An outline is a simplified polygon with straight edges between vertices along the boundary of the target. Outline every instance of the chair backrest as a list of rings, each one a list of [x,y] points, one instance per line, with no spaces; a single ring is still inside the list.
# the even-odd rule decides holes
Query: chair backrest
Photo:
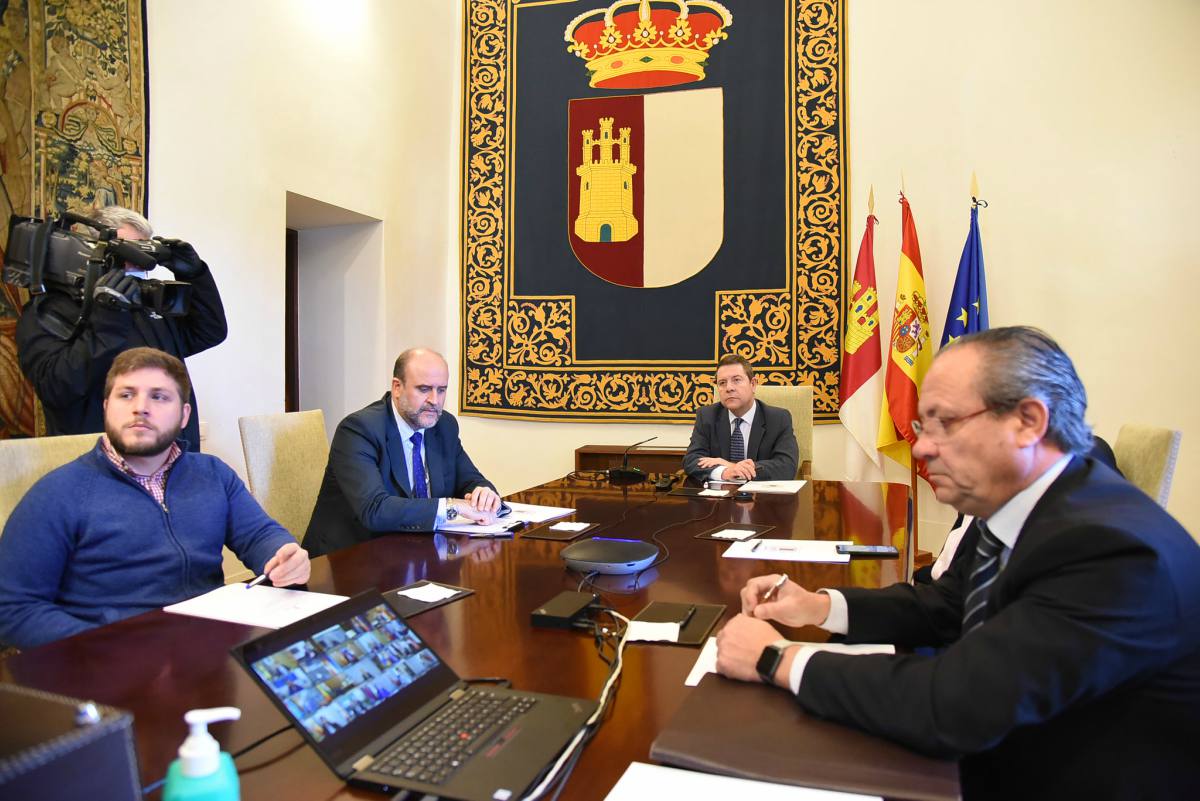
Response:
[[[69,462],[95,447],[99,434],[89,434],[0,440],[0,530],[21,499],[37,480],[49,472]]]
[[[1118,467],[1126,478],[1165,508],[1168,499],[1182,436],[1180,431],[1145,425],[1125,424],[1120,429],[1113,449]]]
[[[799,458],[797,468],[797,478],[810,478],[813,455],[813,387],[809,385],[779,386],[769,385],[759,385],[756,390],[756,398],[768,405],[787,409],[791,415],[799,450]]]
[[[249,490],[269,514],[301,542],[310,522],[328,459],[329,447],[322,410],[243,417],[238,419],[246,464]]]

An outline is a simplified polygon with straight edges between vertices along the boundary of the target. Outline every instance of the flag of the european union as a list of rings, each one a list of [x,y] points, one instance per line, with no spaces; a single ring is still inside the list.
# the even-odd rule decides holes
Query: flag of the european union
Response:
[[[941,347],[966,334],[989,329],[986,286],[982,246],[978,223],[978,204],[971,208],[969,233],[961,257],[947,315],[941,342]]]

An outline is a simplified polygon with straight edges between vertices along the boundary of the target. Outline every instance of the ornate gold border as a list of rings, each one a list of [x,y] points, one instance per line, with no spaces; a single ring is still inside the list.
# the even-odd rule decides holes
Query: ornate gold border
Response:
[[[595,362],[576,360],[574,296],[519,296],[512,292],[511,183],[506,180],[514,151],[515,72],[514,53],[518,10],[548,3],[513,0],[464,0],[465,25],[462,170],[462,364],[460,410],[467,415],[533,420],[585,419],[615,422],[656,422],[691,419],[697,407],[711,401],[712,367],[723,352],[739,352],[759,365],[768,383],[814,385],[814,414],[818,420],[836,420],[838,392],[846,230],[845,20],[843,0],[793,0],[786,4],[787,102],[790,117],[788,218],[795,224],[787,233],[789,258],[787,287],[718,293],[713,359],[700,362]]]

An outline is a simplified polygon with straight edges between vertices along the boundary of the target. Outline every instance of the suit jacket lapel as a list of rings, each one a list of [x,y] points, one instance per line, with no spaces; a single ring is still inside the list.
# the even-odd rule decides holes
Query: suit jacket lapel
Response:
[[[747,458],[758,461],[758,448],[763,438],[765,423],[765,411],[761,402],[755,401],[756,407],[756,411],[747,442],[746,452]]]
[[[716,428],[718,447],[718,452],[713,455],[726,460],[730,459],[731,436],[729,419],[727,410],[722,405],[718,404],[716,411]]]
[[[450,497],[450,493],[446,491],[443,479],[443,453],[440,429],[436,426],[425,430],[424,437],[427,477],[429,482],[430,498]]]
[[[396,486],[405,495],[412,497],[412,489],[404,454],[404,447],[391,408],[391,398],[389,394],[385,399],[385,444],[391,469],[392,476]]]

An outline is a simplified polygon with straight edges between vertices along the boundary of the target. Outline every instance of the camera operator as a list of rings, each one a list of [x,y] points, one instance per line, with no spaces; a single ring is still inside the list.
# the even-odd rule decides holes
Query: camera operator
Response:
[[[166,317],[140,306],[140,281],[146,274],[131,264],[108,271],[96,281],[90,317],[76,338],[65,340],[43,322],[49,315],[70,324],[79,318],[82,304],[65,292],[51,291],[43,295],[35,311],[36,298],[25,305],[15,333],[21,369],[33,386],[44,407],[48,435],[103,432],[103,394],[105,377],[116,355],[131,348],[147,345],[182,359],[219,344],[227,336],[227,324],[220,296],[210,271],[190,244],[177,240],[162,240],[170,250],[172,258],[166,265],[176,279],[191,284],[191,304],[186,316]],[[134,211],[110,205],[92,215],[97,222],[116,230],[119,239],[148,241],[153,232],[147,219]],[[194,392],[188,400],[193,412],[182,435],[192,451],[199,451],[199,419]]]

